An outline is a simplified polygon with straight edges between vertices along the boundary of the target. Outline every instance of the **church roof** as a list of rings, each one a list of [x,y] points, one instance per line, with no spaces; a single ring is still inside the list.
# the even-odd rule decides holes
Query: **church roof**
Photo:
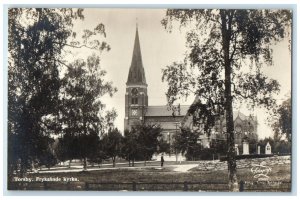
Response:
[[[136,33],[135,37],[134,46],[131,64],[129,71],[127,82],[126,84],[128,85],[133,84],[146,84],[146,79],[142,61],[142,57],[141,52],[139,39],[138,28],[136,28]]]
[[[247,116],[239,111],[233,111],[233,118],[235,121],[238,117],[239,118],[243,121],[248,120],[252,121],[250,120],[257,121],[257,117],[255,116]]]
[[[190,106],[186,105],[181,105],[180,107],[180,111],[178,110],[174,112],[174,115],[172,110],[169,106],[165,105],[163,106],[148,106],[147,109],[145,116],[159,116],[157,117],[163,116],[184,116],[186,115],[188,110]]]
[[[257,122],[257,116],[247,116],[241,112],[239,111],[233,111],[233,119],[234,121],[239,118],[240,119],[243,121],[249,120],[252,121]],[[199,97],[197,97],[199,96],[195,97],[194,102],[191,104],[194,104],[198,102],[199,101]],[[183,120],[184,123],[190,116],[188,113],[187,114]],[[224,120],[225,118],[225,116],[221,116],[223,117]]]
[[[247,120],[245,119],[249,118],[242,113],[238,111],[233,111],[233,119],[235,120],[239,117],[242,121]]]

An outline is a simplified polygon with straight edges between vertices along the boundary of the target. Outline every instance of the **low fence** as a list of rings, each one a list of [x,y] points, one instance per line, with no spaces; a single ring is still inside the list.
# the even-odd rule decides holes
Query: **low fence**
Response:
[[[207,192],[228,192],[228,183],[224,182],[190,182],[184,181],[186,182],[85,182],[69,182],[65,183],[57,182],[50,182],[16,183],[10,183],[8,189],[11,190],[46,190],[81,191],[79,190],[88,191],[172,191]],[[242,192],[291,192],[291,182],[251,182],[239,181],[239,191]]]
[[[228,191],[228,187],[227,183],[211,182],[130,182],[126,183],[86,183],[86,190],[101,191]]]

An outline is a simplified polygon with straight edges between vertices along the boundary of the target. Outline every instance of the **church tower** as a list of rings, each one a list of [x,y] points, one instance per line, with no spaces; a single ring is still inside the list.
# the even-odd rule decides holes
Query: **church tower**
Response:
[[[148,106],[147,84],[144,70],[142,60],[138,31],[138,27],[136,27],[136,31],[132,58],[127,81],[126,85],[125,104],[125,110],[124,129],[131,130],[132,127],[139,124],[143,122],[146,110]]]

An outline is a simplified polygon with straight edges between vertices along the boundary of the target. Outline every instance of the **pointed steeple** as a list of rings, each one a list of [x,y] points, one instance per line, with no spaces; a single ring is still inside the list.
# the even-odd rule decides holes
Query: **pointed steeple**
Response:
[[[128,76],[127,83],[126,83],[127,85],[134,84],[141,84],[146,85],[146,81],[145,74],[142,61],[142,57],[140,47],[139,36],[138,31],[138,27],[136,24],[136,33],[135,37],[134,46],[131,64]]]

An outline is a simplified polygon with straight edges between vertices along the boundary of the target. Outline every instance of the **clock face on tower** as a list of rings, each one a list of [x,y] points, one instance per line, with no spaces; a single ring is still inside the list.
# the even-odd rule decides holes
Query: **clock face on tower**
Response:
[[[132,109],[132,116],[137,116],[137,109]]]
[[[137,88],[133,88],[131,92],[132,92],[132,96],[137,96],[138,94],[138,89]]]

